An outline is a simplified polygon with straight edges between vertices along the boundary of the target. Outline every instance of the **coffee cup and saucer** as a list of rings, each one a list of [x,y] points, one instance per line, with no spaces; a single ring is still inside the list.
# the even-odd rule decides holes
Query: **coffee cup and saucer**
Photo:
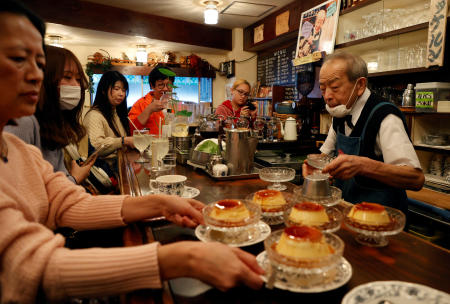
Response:
[[[186,180],[187,180],[186,176],[180,175],[162,175],[150,180],[150,185],[149,183],[150,188],[154,194],[159,194],[176,195],[185,198],[194,198],[200,194],[200,190],[196,188],[185,185]]]

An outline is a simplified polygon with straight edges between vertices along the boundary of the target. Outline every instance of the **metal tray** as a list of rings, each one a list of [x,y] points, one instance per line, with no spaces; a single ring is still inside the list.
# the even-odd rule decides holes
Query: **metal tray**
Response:
[[[214,176],[207,170],[202,168],[205,173],[210,177],[215,180],[220,181],[237,180],[246,179],[259,178],[259,169],[264,167],[256,163],[254,163],[252,173],[239,175],[216,176]]]

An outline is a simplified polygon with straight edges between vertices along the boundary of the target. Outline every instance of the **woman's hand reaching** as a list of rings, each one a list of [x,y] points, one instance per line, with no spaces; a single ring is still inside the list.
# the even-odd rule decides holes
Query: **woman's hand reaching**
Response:
[[[166,280],[178,277],[193,277],[210,284],[223,291],[225,291],[235,286],[242,284],[254,289],[262,288],[263,281],[260,276],[265,272],[258,264],[254,256],[238,248],[233,248],[223,244],[214,242],[209,243],[193,242],[178,242],[171,244],[162,246],[158,248],[158,259],[160,267],[161,279]]]

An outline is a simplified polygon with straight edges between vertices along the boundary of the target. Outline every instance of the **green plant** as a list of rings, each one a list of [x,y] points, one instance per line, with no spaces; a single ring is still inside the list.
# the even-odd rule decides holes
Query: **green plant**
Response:
[[[102,63],[98,64],[100,63],[88,62],[86,65],[86,73],[89,79],[89,92],[92,94],[94,92],[93,83],[93,77],[94,71],[98,71],[99,70],[103,73],[107,71],[111,70],[112,65],[110,60],[109,59],[105,59]]]

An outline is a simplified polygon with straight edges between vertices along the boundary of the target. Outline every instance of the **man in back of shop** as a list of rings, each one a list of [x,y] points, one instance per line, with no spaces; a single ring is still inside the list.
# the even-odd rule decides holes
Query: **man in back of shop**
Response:
[[[343,52],[336,52],[326,57],[321,69],[319,80],[320,86],[327,110],[334,119],[326,140],[320,150],[323,154],[338,156],[323,169],[322,173],[329,173],[343,193],[343,198],[347,201],[354,203],[365,201],[380,203],[407,212],[407,198],[405,189],[420,190],[424,183],[424,176],[417,156],[408,135],[407,127],[402,113],[394,104],[382,100],[367,88],[367,66],[363,59],[358,56]],[[303,168],[304,176],[312,172],[312,168],[305,163]]]
[[[155,66],[149,74],[149,83],[151,91],[137,101],[129,111],[128,116],[133,123],[130,123],[130,128],[131,132],[136,129],[135,126],[140,129],[146,128],[149,129],[151,134],[160,134],[159,125],[164,123],[164,115],[163,111],[166,106],[165,102],[160,100],[165,92],[171,92],[173,83],[175,77],[163,74],[160,70],[163,66]],[[170,69],[166,67],[163,68],[170,71]]]

